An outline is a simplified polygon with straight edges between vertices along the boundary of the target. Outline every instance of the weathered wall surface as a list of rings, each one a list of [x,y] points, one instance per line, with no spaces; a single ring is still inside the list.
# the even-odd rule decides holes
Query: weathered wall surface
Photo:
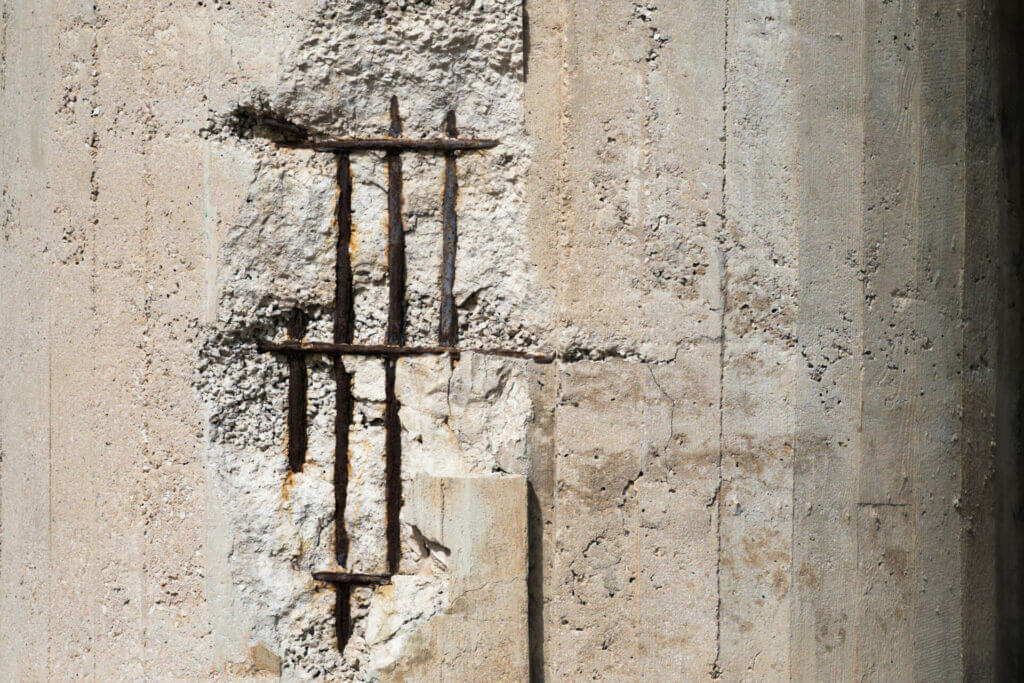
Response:
[[[1019,670],[1017,553],[1001,545],[1020,531],[1006,511],[1019,508],[1018,362],[1010,338],[1019,334],[1019,245],[1017,101],[1009,84],[1019,71],[1009,37],[1021,28],[1017,9],[995,3],[700,3],[569,3],[529,13],[539,30],[531,74],[562,60],[558,126],[549,125],[550,110],[527,88],[535,133],[562,142],[557,159],[538,158],[550,192],[561,189],[562,206],[545,215],[562,257],[550,265],[559,315],[578,355],[600,361],[560,366],[554,469],[546,513],[552,524],[543,665],[552,678],[667,676],[813,680],[990,677]]]
[[[759,680],[1012,678],[1020,673],[1020,193],[1019,9],[997,0],[802,3],[790,1],[419,0],[156,3],[4,0],[0,30],[0,350],[0,673],[9,679],[222,677],[461,678]],[[310,362],[310,456],[302,474],[288,475],[284,456],[286,368],[279,358],[255,353],[255,338],[283,334],[286,311],[300,305],[311,315],[309,338],[329,339],[333,300],[334,166],[330,158],[271,145],[256,120],[271,115],[332,135],[381,136],[394,93],[410,137],[438,135],[445,111],[457,107],[460,134],[501,138],[501,148],[460,159],[460,245],[456,291],[464,345],[550,350],[560,358],[550,367],[465,353],[460,361],[412,359],[399,363],[406,487],[401,576],[385,591],[357,590],[355,633],[345,654],[334,648],[333,592],[309,578],[332,559],[333,386],[327,361]],[[377,572],[383,561],[383,383],[376,361],[353,362],[357,408],[351,435],[350,535],[353,569]],[[410,343],[434,343],[440,249],[441,160],[404,160]],[[357,342],[380,342],[386,306],[384,163],[375,155],[354,158],[353,249]]]

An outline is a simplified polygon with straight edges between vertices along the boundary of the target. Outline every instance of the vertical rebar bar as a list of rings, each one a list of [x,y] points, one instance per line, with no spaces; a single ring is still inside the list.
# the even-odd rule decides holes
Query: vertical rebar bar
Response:
[[[386,513],[387,523],[386,527],[387,571],[389,575],[398,573],[400,565],[400,514],[402,503],[401,458],[401,426],[399,414],[400,405],[395,392],[396,366],[396,359],[390,358],[385,361],[385,385],[386,393],[385,416],[385,442],[386,458],[385,467],[386,489]]]
[[[391,345],[404,345],[406,266],[404,226],[402,212],[403,207],[402,194],[402,173],[401,156],[398,151],[389,151],[386,155],[386,160],[388,179],[388,250],[387,254],[389,297],[389,307],[385,343]],[[401,136],[402,128],[397,97],[392,97],[390,108],[391,123],[389,132],[392,137]]]
[[[302,470],[306,458],[307,442],[307,391],[308,385],[307,372],[304,355],[300,353],[288,354],[289,377],[288,394],[288,457],[290,470],[295,473]],[[302,340],[306,332],[306,318],[301,309],[296,308],[291,311],[287,328],[289,337],[294,340]]]
[[[335,344],[352,343],[354,331],[353,300],[353,286],[350,247],[351,233],[351,210],[352,190],[350,157],[346,154],[339,154],[337,160],[337,182],[339,194],[336,210],[336,221],[337,225],[335,319],[333,335]],[[341,356],[337,355],[334,359],[336,386],[336,409],[335,424],[336,440],[334,478],[336,522],[335,529],[335,553],[339,566],[345,566],[348,550],[348,538],[345,526],[345,511],[347,502],[349,433],[354,409],[351,391],[351,375],[348,371]]]
[[[439,343],[443,346],[455,346],[457,342],[458,328],[457,312],[453,294],[456,266],[457,238],[457,216],[456,212],[457,190],[457,178],[456,155],[455,151],[446,151],[445,156],[445,169],[442,211],[443,236],[442,251],[440,318],[439,331]],[[456,117],[454,111],[449,111],[445,119],[445,132],[448,137],[457,138]]]
[[[335,317],[333,335],[335,343],[352,343],[354,334],[353,289],[350,247],[352,220],[352,195],[351,166],[349,154],[338,154],[336,177],[339,194],[336,210],[337,231]],[[334,462],[335,521],[335,555],[339,567],[346,567],[349,544],[345,521],[349,475],[349,432],[352,422],[354,406],[351,391],[351,377],[340,354],[334,360],[336,387],[336,407],[335,426],[336,442]],[[336,633],[339,650],[343,651],[351,634],[351,587],[347,585],[336,585],[336,603],[335,607]]]
[[[386,156],[388,173],[388,255],[389,305],[386,338],[386,344],[400,346],[405,343],[405,289],[406,271],[405,242],[402,212],[402,187],[401,158],[398,151],[389,151]],[[401,461],[401,427],[399,415],[399,403],[395,391],[396,358],[388,358],[385,362],[386,401],[385,414],[385,451],[387,570],[389,574],[397,574],[400,564],[400,513],[402,502]],[[402,128],[397,97],[392,96],[390,107],[391,123],[389,133],[392,137],[401,136]]]

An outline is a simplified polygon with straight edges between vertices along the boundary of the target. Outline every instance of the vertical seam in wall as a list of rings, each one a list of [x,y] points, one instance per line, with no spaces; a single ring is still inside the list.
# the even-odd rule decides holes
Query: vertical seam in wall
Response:
[[[47,446],[47,535],[46,550],[47,554],[46,603],[46,660],[44,667],[48,678],[53,679],[51,668],[53,658],[52,616],[53,618],[52,598],[56,581],[53,570],[53,447],[53,394],[52,390],[53,368],[53,356],[52,351],[53,341],[54,277],[48,277],[46,310],[47,324]],[[52,273],[56,271],[54,257],[50,256],[45,265],[46,269]],[[44,233],[43,239],[44,247],[49,247],[50,234]],[[47,249],[47,254],[52,254],[53,250]]]
[[[50,276],[47,291],[48,296],[47,307],[47,349],[48,353],[47,376],[47,461],[48,472],[47,491],[47,556],[48,588],[47,602],[49,607],[54,591],[53,554],[52,550],[53,528],[53,395],[52,387],[53,371],[53,356],[52,352],[53,338],[54,278]],[[48,678],[52,679],[51,665],[53,640],[52,635],[52,619],[53,609],[47,608],[47,645],[46,650],[47,654],[46,669]],[[56,270],[52,256],[47,265],[51,273]],[[48,236],[44,236],[44,245],[48,240]]]
[[[712,678],[719,678],[722,674],[720,665],[722,622],[722,598],[721,581],[722,559],[722,534],[721,529],[724,444],[724,385],[727,291],[728,281],[726,247],[727,225],[726,215],[727,205],[728,107],[729,65],[729,0],[724,0],[724,33],[722,104],[722,175],[720,221],[718,241],[720,301],[719,371],[719,423],[717,468],[717,481],[715,493],[716,509],[716,538],[717,542],[716,561],[716,617],[715,654],[710,674]]]
[[[0,98],[6,94],[6,76],[8,68],[7,53],[8,48],[7,27],[9,19],[6,0],[0,0]],[[5,431],[0,430],[0,587],[4,587],[3,552],[4,535],[3,530],[3,470],[3,440]],[[6,221],[10,221],[10,218],[4,218],[4,214],[0,212],[0,234],[6,231]],[[0,195],[9,190],[10,180],[5,178],[0,189]],[[0,605],[0,633],[4,633],[4,621],[2,605]],[[0,113],[0,126],[6,123],[5,117]],[[4,660],[0,660],[0,667],[4,665]],[[0,159],[0,166],[2,166],[2,159]]]
[[[860,234],[857,259],[860,275],[859,298],[860,352],[857,388],[857,418],[858,450],[855,462],[855,480],[853,532],[854,539],[853,558],[853,578],[855,594],[861,594],[861,516],[862,488],[864,461],[864,405],[866,362],[864,353],[866,330],[866,283],[868,278],[866,229],[865,225],[867,172],[866,167],[868,152],[864,129],[865,124],[862,120],[861,136],[860,165],[861,169],[859,210],[860,216]],[[868,3],[861,5],[861,19],[863,23],[860,70],[862,74],[860,100],[862,115],[866,118],[870,94],[868,80],[870,71],[869,56]],[[854,606],[853,613],[853,656],[853,676],[862,675],[860,671],[860,618],[864,610]]]
[[[217,316],[216,305],[216,255],[214,233],[215,225],[211,218],[211,193],[210,184],[212,160],[212,139],[208,136],[203,139],[203,215],[202,234],[204,241],[204,267],[203,284],[204,300],[202,304],[201,319],[205,322],[215,321]],[[211,7],[206,7],[206,50],[205,61],[206,79],[204,95],[206,103],[211,103],[212,25]],[[204,419],[204,443],[210,443],[208,421]]]
[[[865,443],[863,430],[866,360],[864,353],[866,320],[865,315],[866,276],[864,247],[866,241],[867,147],[867,125],[869,90],[869,40],[867,4],[863,3],[859,18],[861,31],[859,73],[856,77],[860,91],[859,110],[855,112],[859,126],[857,131],[861,154],[857,171],[859,175],[859,209],[857,218],[859,227],[860,263],[861,272],[865,273],[860,279],[859,298],[860,314],[859,318],[860,334],[859,354],[860,376],[857,386],[858,421],[854,484],[857,488],[852,495],[854,547],[853,551],[852,574],[853,591],[846,590],[848,598],[852,594],[855,600],[859,592],[861,549],[860,526],[860,483],[865,457]],[[852,661],[852,676],[858,677],[858,649],[859,635],[857,617],[858,610],[854,607],[852,655],[848,655]]]
[[[795,308],[794,327],[797,354],[803,354],[803,343],[801,337],[800,287],[801,235],[801,132],[802,114],[800,103],[803,63],[803,42],[801,38],[801,13],[800,0],[794,0],[790,13],[791,21],[794,27],[793,71],[791,96],[795,103],[793,163],[793,214],[795,257],[794,265],[796,289],[794,297]],[[787,671],[791,681],[793,677],[794,661],[794,623],[800,600],[795,581],[797,492],[797,463],[800,457],[799,411],[797,407],[800,383],[799,376],[802,369],[794,373],[794,403],[792,425],[792,453],[790,467],[789,569],[787,598],[788,604],[788,635],[786,639]]]
[[[648,20],[652,27],[656,25],[658,8],[647,4],[650,13],[646,21],[642,17],[639,24],[643,32],[644,52],[647,57],[642,74],[642,99],[643,115],[639,121],[642,151],[637,163],[639,167],[634,177],[639,178],[639,191],[637,195],[636,224],[642,236],[644,233],[650,213],[650,203],[649,198],[651,178],[657,175],[653,172],[651,121],[657,116],[651,94],[651,75],[656,66],[649,60],[655,49],[654,31],[644,25]],[[632,597],[633,607],[633,646],[635,666],[634,675],[642,678],[647,663],[642,654],[642,647],[645,630],[643,591],[638,589]],[[635,502],[632,533],[634,537],[634,553],[633,574],[639,581],[643,571],[643,541],[641,531],[644,507],[641,491],[634,485]],[[638,483],[647,467],[646,456],[650,448],[647,424],[649,416],[647,397],[642,400],[640,422],[642,435],[635,472],[634,484]],[[643,310],[643,327],[648,330],[647,311]],[[633,8],[634,23],[637,16],[638,4],[634,3]],[[642,384],[643,364],[639,369],[638,381]],[[653,379],[653,368],[647,367]]]
[[[921,23],[921,14],[924,9],[924,1],[916,4],[915,29],[915,42],[917,53],[916,66],[919,80],[916,93],[915,112],[914,143],[916,182],[913,215],[915,223],[913,229],[917,235],[918,245],[923,241],[921,203],[924,188],[922,152],[923,126],[923,100],[924,82],[927,66],[923,61],[921,54],[923,40]],[[918,524],[921,517],[919,509],[919,498],[915,490],[917,463],[912,456],[917,444],[911,443],[911,457],[908,468],[909,490],[907,500],[910,506],[912,525],[908,528],[911,557],[908,570],[908,584],[912,595],[916,594],[919,569],[917,559]],[[917,600],[912,598],[908,606],[910,613],[907,635],[910,647],[909,662],[909,675],[914,678],[917,661]],[[960,412],[962,422],[962,408]]]
[[[0,97],[4,97],[7,91],[8,51],[8,36],[7,31],[9,20],[9,14],[6,0],[0,0]],[[3,480],[4,476],[3,455],[3,440],[4,432],[0,432],[0,587],[4,586],[3,551],[4,536],[3,529]],[[0,188],[0,192],[11,191],[9,178],[5,178]],[[0,633],[4,633],[4,610],[0,607]],[[0,231],[5,231],[4,214],[0,214]],[[6,117],[0,116],[0,126],[6,123]],[[4,665],[4,660],[0,660],[0,667]]]
[[[160,484],[152,481],[157,477],[144,469],[154,454],[154,447],[150,441],[152,410],[153,406],[149,398],[152,394],[153,346],[150,342],[153,331],[153,304],[155,297],[148,281],[143,292],[143,370],[140,380],[141,413],[140,417],[142,466],[136,465],[133,478],[146,480],[142,490],[157,490]],[[141,244],[143,271],[148,279],[151,275],[154,257],[153,246],[151,242],[153,231],[152,203],[153,189],[152,169],[149,162],[150,156],[147,152],[148,142],[145,137],[138,142],[141,153],[144,226],[142,226]],[[150,603],[150,585],[147,578],[151,570],[149,562],[152,557],[149,551],[150,535],[148,509],[143,515],[142,527],[139,534],[141,563],[140,568],[140,586],[143,606]],[[144,609],[141,633],[141,658],[140,667],[143,676],[148,678],[147,670],[150,663],[148,656],[148,632],[149,622],[146,618],[148,610]]]
[[[557,253],[563,255],[567,224],[570,216],[567,129],[569,81],[567,38],[569,5],[567,0],[558,0],[559,10],[559,39],[558,48],[559,70],[557,100],[557,137],[559,147],[557,157],[557,202],[560,208],[559,216],[555,224]],[[560,452],[559,447],[559,422],[563,374],[556,362],[553,366],[552,426],[551,459],[552,457],[550,516],[553,531],[542,530],[542,546],[549,532],[555,537],[549,538],[552,558],[552,569],[556,568],[560,549],[558,539],[560,530],[559,481]],[[547,680],[549,672],[556,680],[560,661],[560,653],[557,649],[545,650],[540,673],[540,681]],[[558,284],[555,288],[555,307],[557,311],[561,304],[565,280],[563,267],[564,259],[558,258],[555,264]],[[549,612],[548,600],[543,597],[546,582],[542,580],[541,622],[547,625]],[[560,318],[562,313],[556,312]]]
[[[86,249],[90,239],[94,240],[99,227],[97,203],[99,191],[98,170],[98,128],[97,119],[91,117],[90,144],[89,154],[90,162],[89,204],[90,208],[90,228],[85,237]],[[99,34],[98,1],[91,17],[92,39],[89,56],[90,66],[90,98],[95,102],[98,91],[98,72]],[[93,594],[90,603],[90,638],[92,650],[92,677],[97,678],[97,661],[95,650],[99,641],[99,620],[97,614],[102,612],[101,598]],[[89,267],[90,297],[94,296],[97,290],[96,280],[98,275],[96,248],[94,244],[89,254],[90,260]],[[90,492],[102,490],[97,484],[93,467],[86,467],[86,473],[90,480],[89,485]],[[99,511],[95,495],[90,496],[92,520],[99,520]],[[96,585],[100,585],[101,574],[98,567],[100,563],[94,559],[91,570],[98,573],[93,579]],[[99,373],[94,359],[90,359],[94,370]]]
[[[970,9],[961,5],[964,24],[963,30],[964,90],[963,163],[961,167],[962,210],[960,246],[961,250],[958,281],[960,350],[960,380],[958,390],[958,413],[957,434],[959,455],[957,491],[958,498],[964,501],[965,467],[965,389],[967,382],[967,339],[966,328],[969,322],[965,317],[965,282],[967,274],[966,266],[968,201],[967,196],[967,167],[970,162],[969,137],[968,130],[970,111],[969,77],[970,59],[970,40],[968,34],[971,28]],[[966,623],[964,605],[965,593],[964,589],[967,566],[967,538],[965,516],[954,510],[959,517],[960,533],[960,558],[958,563],[959,575],[957,585],[959,590],[958,605],[960,639],[958,657],[960,665],[959,675],[963,678],[966,674],[964,645],[968,639],[963,635]],[[916,627],[911,630],[911,639],[916,637]],[[919,157],[921,132],[919,127],[918,143]],[[921,165],[919,161],[918,168],[920,173]],[[999,671],[997,662],[995,670]]]

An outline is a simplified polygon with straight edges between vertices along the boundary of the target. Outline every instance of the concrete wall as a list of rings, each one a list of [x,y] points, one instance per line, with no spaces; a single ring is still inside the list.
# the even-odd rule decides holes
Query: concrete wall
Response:
[[[1021,673],[1020,402],[1021,186],[1020,9],[999,0],[820,3],[781,1],[436,0],[424,2],[100,2],[3,0],[0,28],[0,620],[0,673],[9,679],[222,677],[331,675],[362,680],[481,672],[465,661],[484,662],[493,677],[536,679],[1011,680]],[[284,473],[284,365],[249,348],[256,336],[280,334],[288,307],[308,307],[316,336],[328,335],[333,286],[331,163],[307,152],[280,152],[250,124],[265,113],[336,135],[381,135],[391,94],[400,95],[409,136],[436,134],[446,109],[457,105],[463,134],[502,138],[502,149],[461,161],[458,301],[465,344],[554,351],[553,366],[479,358],[400,365],[408,481],[480,482],[466,509],[515,508],[514,474],[527,477],[528,539],[481,554],[502,527],[493,511],[480,515],[481,537],[461,546],[475,529],[445,530],[444,495],[408,497],[401,586],[360,598],[351,652],[334,652],[330,593],[307,578],[330,553],[333,405],[327,365],[311,365],[310,466],[299,478]],[[382,163],[372,157],[356,165],[357,335],[373,342],[382,310]],[[368,475],[352,482],[353,555],[374,569],[381,408],[372,365],[364,365],[352,463]],[[406,162],[411,311],[434,306],[439,165]],[[513,638],[515,652],[485,661],[451,642],[473,631]],[[509,592],[468,598],[474,574],[508,582]],[[410,313],[411,335],[427,342],[432,318]],[[435,547],[464,548],[472,568],[438,557]],[[529,577],[503,569],[528,555]],[[500,521],[517,529],[520,509]]]

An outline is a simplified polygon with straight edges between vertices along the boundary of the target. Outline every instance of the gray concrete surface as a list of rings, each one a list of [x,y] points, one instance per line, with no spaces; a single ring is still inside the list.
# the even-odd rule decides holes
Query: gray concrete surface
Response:
[[[0,652],[0,676],[8,680],[317,677],[354,680],[1013,680],[1021,675],[1021,100],[1021,9],[1007,0],[861,2],[576,0],[170,1],[0,1]],[[438,135],[446,109],[457,107],[461,134],[501,138],[500,148],[460,159],[458,300],[463,344],[555,352],[552,366],[481,356],[402,360],[398,372],[406,485],[401,576],[392,588],[357,594],[355,632],[344,654],[334,648],[333,593],[309,578],[332,554],[333,387],[327,362],[310,363],[310,460],[300,475],[285,473],[285,364],[251,348],[256,336],[282,334],[285,310],[300,304],[311,312],[310,337],[329,338],[333,291],[333,163],[319,154],[275,148],[251,122],[268,114],[335,135],[382,135],[391,94],[399,95],[408,136]],[[357,363],[348,516],[355,568],[373,572],[382,565],[382,375],[376,362]],[[405,159],[410,343],[432,342],[440,250],[440,160]],[[354,160],[353,244],[358,342],[380,341],[385,308],[384,163],[372,155]]]

